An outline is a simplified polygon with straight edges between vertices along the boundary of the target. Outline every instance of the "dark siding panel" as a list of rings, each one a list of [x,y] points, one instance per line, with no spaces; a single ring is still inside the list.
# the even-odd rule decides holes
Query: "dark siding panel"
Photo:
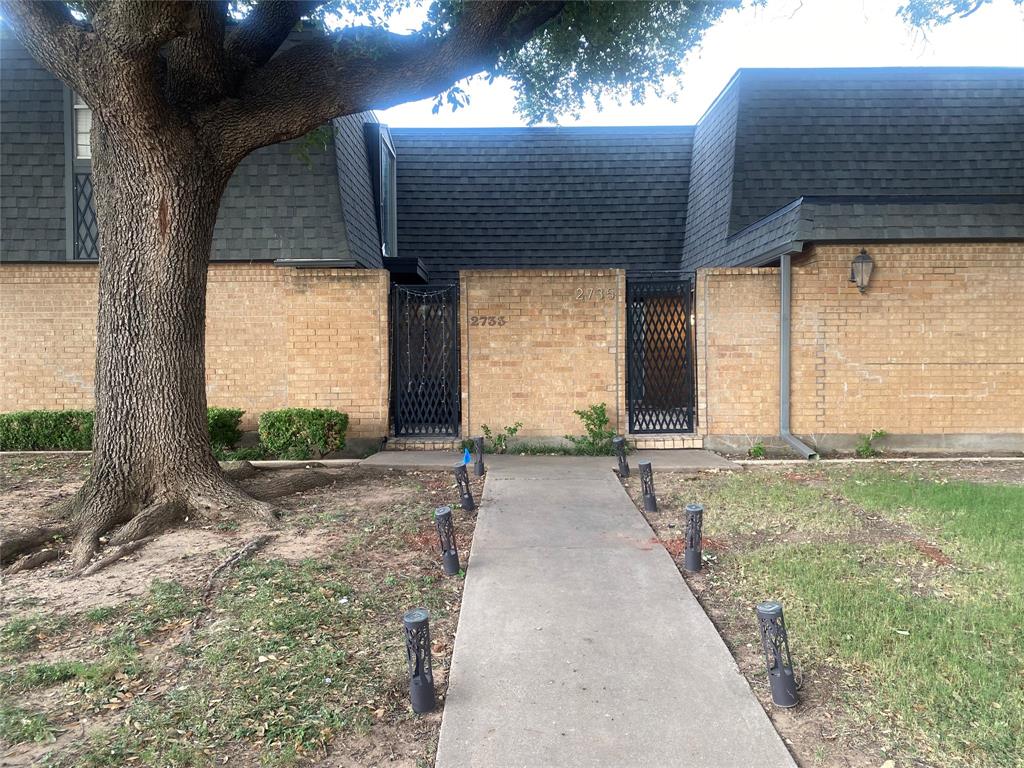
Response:
[[[215,232],[212,259],[217,260],[342,259],[348,257],[336,169],[335,155],[331,148],[310,147],[308,165],[296,152],[296,141],[262,148],[245,159],[236,170],[223,196]]]
[[[365,123],[378,121],[373,112],[365,112],[340,118],[335,120],[335,145],[338,181],[343,207],[350,254],[366,268],[381,268],[382,260],[370,167],[363,127]]]
[[[34,61],[9,30],[0,27],[0,191],[0,261],[63,261],[67,259],[65,234],[64,93],[62,84]]]
[[[398,155],[399,255],[423,259],[432,280],[454,279],[461,268],[553,268],[622,267],[632,271],[677,269],[684,233],[692,128],[667,128],[577,129],[392,129]]]
[[[800,196],[853,195],[921,197],[935,195],[1024,195],[1024,70],[870,69],[866,70],[746,70],[740,76],[742,91],[738,121],[730,232],[743,228]]]

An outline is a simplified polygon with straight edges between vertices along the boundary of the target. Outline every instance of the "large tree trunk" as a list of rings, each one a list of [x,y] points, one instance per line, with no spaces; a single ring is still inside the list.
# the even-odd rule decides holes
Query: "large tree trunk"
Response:
[[[101,243],[93,464],[87,482],[65,510],[75,533],[73,552],[75,567],[82,570],[95,553],[100,536],[117,526],[122,526],[111,539],[112,544],[125,544],[164,529],[188,511],[223,509],[272,519],[271,508],[248,497],[223,475],[211,452],[207,428],[204,360],[207,270],[219,200],[231,170],[221,169],[184,125],[175,129],[165,125],[150,134],[114,133],[97,126],[93,133],[93,174]]]

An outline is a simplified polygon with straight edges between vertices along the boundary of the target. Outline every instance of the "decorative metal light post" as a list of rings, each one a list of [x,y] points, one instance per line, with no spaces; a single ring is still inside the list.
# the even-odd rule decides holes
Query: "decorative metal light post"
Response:
[[[432,663],[428,613],[425,609],[419,608],[404,613],[403,620],[410,682],[409,686],[411,703],[414,712],[420,714],[433,711],[435,707],[435,691],[432,673]]]
[[[646,512],[651,513],[657,512],[657,503],[654,486],[652,465],[650,461],[640,461],[638,465],[640,472],[641,483],[643,496],[644,508]]]
[[[476,505],[472,495],[466,465],[461,463],[454,466],[454,476],[459,489],[461,500],[461,508],[466,511],[472,511],[476,509]]]
[[[692,573],[700,571],[702,566],[702,521],[704,509],[702,505],[696,504],[688,504],[685,510],[686,516],[684,562],[684,569]]]
[[[475,437],[473,440],[475,450],[477,458],[474,467],[475,475],[478,477],[483,476],[485,471],[484,456],[484,437]]]
[[[452,576],[457,574],[460,570],[460,565],[454,530],[451,507],[445,506],[435,509],[435,522],[441,550],[444,575]]]
[[[630,476],[630,471],[626,456],[626,442],[624,437],[618,436],[612,438],[613,449],[617,457],[618,465],[618,472],[621,478],[625,478]]]
[[[781,707],[794,707],[798,702],[796,685],[782,605],[776,601],[767,601],[759,604],[756,609],[761,640],[765,656],[772,698],[775,705]]]

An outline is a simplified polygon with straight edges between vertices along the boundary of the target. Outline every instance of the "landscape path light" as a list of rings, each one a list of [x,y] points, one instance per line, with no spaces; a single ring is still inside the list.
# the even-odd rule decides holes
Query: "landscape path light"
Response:
[[[644,510],[649,513],[653,513],[657,512],[657,503],[654,485],[652,463],[649,461],[640,461],[638,465],[640,472],[641,483],[643,496]]]
[[[624,437],[617,436],[612,438],[612,444],[618,463],[618,472],[621,478],[626,478],[630,476],[630,471],[626,456],[626,442]]]
[[[435,691],[432,673],[432,661],[428,611],[422,608],[417,608],[406,612],[403,617],[409,675],[410,699],[414,713],[420,714],[433,711],[435,707]]]
[[[685,510],[686,516],[684,562],[684,569],[689,572],[699,572],[702,565],[702,525],[704,509],[702,505],[696,504],[688,504]]]
[[[476,505],[471,492],[470,484],[467,470],[465,464],[461,463],[455,466],[453,471],[457,485],[459,489],[461,502],[461,508],[466,511],[472,511],[476,509]]]
[[[762,646],[765,657],[772,699],[776,706],[787,708],[795,706],[798,702],[796,684],[788,640],[788,633],[785,622],[782,605],[776,601],[767,601],[759,604],[756,609]]]
[[[461,569],[455,536],[451,506],[444,506],[435,510],[435,522],[441,550],[444,575],[452,576],[458,574]]]
[[[483,476],[485,471],[484,456],[484,437],[474,437],[473,441],[476,454],[476,461],[474,467],[475,475],[478,477]]]

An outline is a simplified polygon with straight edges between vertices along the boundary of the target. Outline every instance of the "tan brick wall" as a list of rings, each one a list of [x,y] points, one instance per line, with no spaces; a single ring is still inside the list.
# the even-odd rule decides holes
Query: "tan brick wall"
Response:
[[[326,407],[349,413],[351,437],[377,437],[386,434],[388,413],[387,314],[388,274],[382,270],[293,270],[266,264],[215,264],[210,267],[207,299],[207,389],[209,404],[245,408],[244,427],[253,428],[260,412],[280,407]],[[0,321],[2,325],[0,411],[36,408],[92,408],[96,304],[96,265],[52,264],[0,266]]]
[[[481,423],[497,429],[520,420],[524,424],[519,437],[555,437],[583,432],[574,411],[605,401],[611,421],[620,431],[625,425],[624,395],[625,277],[622,270],[470,270],[461,272],[460,312],[463,434],[479,434]],[[494,322],[478,318],[504,318]]]
[[[702,269],[697,276],[695,301],[696,329],[696,356],[698,368],[698,434],[758,435],[778,433],[778,370],[779,308],[778,269]]]
[[[1024,434],[1024,341],[1018,288],[1024,275],[1024,243],[928,244],[864,244],[876,264],[869,289],[862,296],[848,280],[850,263],[861,245],[821,246],[794,258],[793,283],[792,431],[803,436],[864,434],[878,427],[894,435]],[[699,348],[702,428],[709,435],[777,433],[778,323],[778,270],[704,270],[698,276]]]

